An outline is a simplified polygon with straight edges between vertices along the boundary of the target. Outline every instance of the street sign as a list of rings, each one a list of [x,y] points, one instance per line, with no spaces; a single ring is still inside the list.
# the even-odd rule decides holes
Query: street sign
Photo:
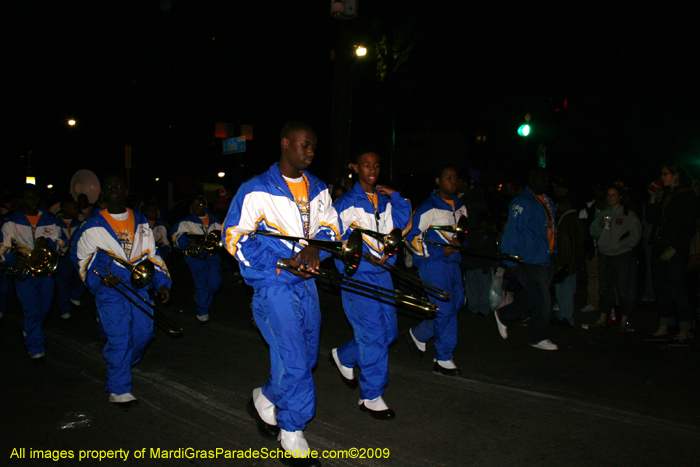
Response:
[[[227,139],[222,141],[222,154],[224,155],[236,153],[245,152],[246,148],[246,136],[241,136],[239,137]]]

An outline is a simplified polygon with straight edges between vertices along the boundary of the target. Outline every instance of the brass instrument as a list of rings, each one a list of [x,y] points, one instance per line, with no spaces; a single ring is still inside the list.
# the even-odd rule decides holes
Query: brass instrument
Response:
[[[371,284],[349,278],[357,269],[362,256],[362,234],[355,229],[346,242],[320,240],[281,235],[259,230],[255,233],[298,243],[304,246],[312,246],[341,256],[345,269],[346,275],[326,270],[312,271],[288,265],[281,260],[276,263],[278,268],[310,275],[328,281],[333,284],[373,296],[395,301],[410,307],[417,308],[430,314],[437,310],[437,305],[431,302],[422,300]]]
[[[397,267],[389,263],[380,261],[369,254],[363,254],[362,257],[367,261],[392,273],[396,274],[400,278],[417,286],[426,289],[431,293],[441,299],[445,300],[449,300],[451,295],[443,290],[415,276],[406,273]],[[386,235],[373,231],[357,227],[352,227],[353,231],[357,231],[370,236],[384,243],[384,254],[388,257],[394,256],[398,251],[399,246],[403,240],[401,230],[397,228],[392,229],[390,233]]]
[[[386,270],[397,275],[401,279],[411,283],[416,286],[424,288],[429,293],[443,300],[449,300],[452,296],[445,291],[417,277],[403,271],[394,265],[386,262],[380,262],[375,258],[368,254],[364,254],[363,258],[372,264],[381,267]]]
[[[199,259],[204,259],[209,255],[216,255],[224,246],[221,234],[221,230],[214,230],[205,235],[190,234],[186,234],[188,238],[192,240],[195,244],[195,245],[185,250],[185,255]]]
[[[422,300],[411,296],[398,293],[392,290],[387,289],[368,283],[350,278],[345,275],[326,270],[312,271],[308,271],[298,267],[289,266],[281,260],[277,262],[277,268],[299,272],[327,280],[333,284],[359,292],[363,292],[369,295],[395,301],[402,304],[410,307],[417,308],[428,313],[433,313],[438,309],[437,305],[429,301]]]
[[[424,240],[419,240],[420,242],[445,247],[449,247],[458,250],[466,255],[499,261],[510,261],[518,263],[524,262],[520,256],[500,253],[492,253],[465,246]]]
[[[434,230],[456,233],[458,239],[460,243],[464,241],[464,235],[468,232],[467,227],[467,217],[461,216],[456,224],[448,225],[438,225],[430,226],[429,229]]]
[[[155,322],[153,323],[163,330],[172,338],[183,337],[182,329],[175,323],[165,316],[157,313],[154,305],[144,299],[134,290],[119,280],[119,283],[114,289]],[[150,313],[144,308],[131,296],[117,287],[118,285],[122,285],[124,287],[134,296],[153,310],[153,314]],[[104,280],[106,278],[95,269],[94,273]],[[114,258],[113,254],[108,256]],[[131,278],[133,282],[133,276]]]
[[[350,226],[353,230],[369,236],[378,240],[384,244],[384,254],[389,257],[394,256],[398,251],[400,245],[403,240],[402,231],[398,228],[393,228],[389,234],[382,234],[378,232],[358,227]]]
[[[150,260],[146,259],[135,265],[134,265],[112,253],[102,249],[97,248],[111,258],[114,261],[120,264],[130,271],[130,281],[132,286],[137,289],[147,286],[153,279],[155,272],[155,266]]]
[[[361,259],[363,243],[362,242],[362,237],[360,232],[353,232],[346,242],[315,239],[309,239],[301,237],[288,236],[260,230],[256,230],[256,234],[263,235],[290,241],[297,243],[303,246],[310,246],[340,255],[345,266],[345,271],[348,276],[352,276],[358,268]]]
[[[49,247],[37,247],[30,251],[26,247],[18,246],[11,247],[21,259],[19,266],[0,266],[0,269],[7,275],[21,281],[26,279],[31,275],[39,277],[46,277],[55,271],[58,265],[59,260],[59,256],[55,250]]]

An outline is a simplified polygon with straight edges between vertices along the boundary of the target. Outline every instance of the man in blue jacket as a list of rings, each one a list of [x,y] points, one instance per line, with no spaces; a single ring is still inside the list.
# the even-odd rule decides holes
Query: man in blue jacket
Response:
[[[388,382],[388,347],[398,336],[396,309],[394,304],[342,288],[341,292],[344,311],[353,328],[354,338],[331,351],[330,360],[339,370],[342,381],[353,390],[358,385],[353,369],[357,365],[360,369],[360,394],[359,407],[375,419],[390,420],[395,418],[395,412],[387,406],[382,397]],[[395,228],[403,230],[404,235],[411,227],[411,203],[392,188],[377,184],[380,168],[379,156],[374,151],[361,151],[352,165],[358,176],[358,181],[353,188],[338,199],[334,205],[338,213],[343,240],[347,240],[355,227],[387,235]],[[391,275],[386,269],[363,260],[352,278],[394,291]],[[363,253],[380,262],[384,256],[384,243],[370,236],[363,235]],[[384,260],[394,265],[397,256],[393,256]]]
[[[461,258],[459,250],[449,245],[460,245],[455,233],[429,228],[433,226],[446,226],[456,224],[460,218],[467,215],[466,208],[460,199],[455,196],[458,190],[458,173],[453,167],[446,167],[438,172],[436,179],[437,189],[416,210],[412,218],[412,227],[405,240],[413,254],[413,260],[422,279],[449,293],[451,297],[449,301],[431,299],[439,306],[434,319],[427,319],[403,333],[403,338],[409,345],[414,354],[421,359],[426,349],[426,342],[434,337],[435,354],[433,372],[448,376],[458,376],[462,374],[453,361],[453,354],[458,338],[458,314],[464,303],[464,291],[460,270]],[[432,241],[446,245],[440,246],[424,242]]]
[[[528,173],[528,187],[510,203],[508,220],[501,244],[501,253],[520,256],[524,261],[520,265],[510,262],[505,262],[511,274],[516,276],[523,289],[517,293],[514,302],[494,312],[498,329],[503,339],[508,338],[507,327],[527,312],[530,311],[530,346],[545,350],[555,350],[559,348],[549,340],[549,320],[551,301],[549,290],[553,272],[553,264],[552,255],[556,253],[556,214],[554,202],[544,193],[549,188],[549,175],[543,168],[535,168]]]
[[[309,447],[303,431],[315,412],[315,388],[311,371],[318,359],[321,318],[317,289],[311,274],[319,270],[321,260],[330,254],[312,246],[305,246],[305,241],[295,242],[256,233],[257,230],[299,238],[310,238],[335,241],[339,234],[338,219],[327,188],[323,182],[306,171],[314,158],[317,134],[305,123],[291,122],[283,127],[280,137],[281,155],[279,163],[273,164],[268,171],[244,183],[233,200],[224,223],[224,239],[227,250],[239,261],[241,273],[246,283],[254,288],[253,311],[255,322],[269,346],[271,365],[270,375],[263,387],[255,389],[248,405],[248,413],[255,419],[259,433],[270,439],[279,439],[283,449],[291,454],[290,465],[318,466],[321,462],[309,456]]]
[[[120,283],[130,284],[131,269],[126,264],[136,265],[146,259],[154,263],[155,269],[153,283],[163,302],[169,301],[171,281],[165,262],[157,255],[153,234],[145,216],[126,207],[126,185],[121,177],[109,176],[102,183],[102,192],[108,208],[98,210],[82,224],[75,236],[70,253],[71,257],[83,281],[94,295],[100,322],[108,339],[103,351],[107,365],[106,392],[110,394],[109,401],[119,407],[128,408],[137,404],[137,400],[132,394],[132,380],[131,367],[140,361],[153,337],[153,320],[147,316],[118,291],[132,295]],[[133,297],[135,301],[149,300],[146,288],[133,289],[140,297]],[[119,257],[125,265],[112,258]]]

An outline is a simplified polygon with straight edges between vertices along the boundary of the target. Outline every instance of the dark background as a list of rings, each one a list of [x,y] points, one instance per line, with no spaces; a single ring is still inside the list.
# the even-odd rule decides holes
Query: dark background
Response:
[[[2,183],[6,190],[24,181],[29,153],[39,187],[51,183],[64,192],[73,173],[88,168],[102,177],[108,172],[124,173],[124,145],[133,145],[132,191],[157,191],[155,176],[162,181],[216,180],[215,172],[227,171],[225,183],[234,190],[237,182],[264,170],[278,158],[278,132],[285,121],[301,118],[317,128],[319,144],[312,171],[332,184],[344,162],[333,147],[334,86],[348,86],[352,93],[351,146],[372,145],[383,154],[384,180],[403,188],[409,174],[433,173],[442,163],[494,172],[499,179],[515,178],[534,163],[537,143],[547,145],[547,168],[572,178],[583,188],[597,179],[621,177],[642,187],[658,175],[661,163],[671,157],[683,158],[693,170],[699,145],[696,76],[699,38],[691,8],[665,4],[644,5],[637,2],[438,2],[358,0],[358,19],[338,21],[329,16],[330,1],[190,1],[166,0],[58,2],[28,0],[3,3],[1,7],[3,56],[2,117]],[[214,122],[253,125],[254,135],[245,154],[221,156],[221,140],[214,137]],[[348,38],[369,48],[368,56],[356,61],[351,76],[338,76],[332,51],[347,46]],[[531,113],[532,135],[524,139],[515,134],[526,113]],[[385,73],[387,44],[394,44],[393,66]],[[396,133],[395,155],[391,158],[392,115]],[[487,143],[475,144],[475,135],[487,135]],[[64,122],[74,117],[79,123],[70,129]]]

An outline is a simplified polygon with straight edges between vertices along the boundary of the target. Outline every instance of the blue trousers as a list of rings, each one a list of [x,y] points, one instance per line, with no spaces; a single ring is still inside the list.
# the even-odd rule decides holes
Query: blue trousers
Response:
[[[0,313],[7,313],[9,309],[14,292],[14,279],[8,277],[2,272],[0,272]]]
[[[103,350],[107,366],[107,371],[105,391],[109,393],[122,394],[132,391],[132,382],[131,367],[140,361],[144,354],[147,346],[154,337],[153,326],[153,320],[113,289],[104,287],[96,297],[97,307],[100,323],[108,340]],[[141,288],[138,294],[147,300],[147,294]]]
[[[342,365],[352,368],[356,366],[360,366],[361,372],[359,379],[362,399],[372,400],[382,395],[388,383],[388,347],[398,336],[398,328],[396,310],[395,306],[380,300],[362,295],[343,289],[341,293],[344,310],[354,332],[354,338],[337,348],[338,357]],[[391,275],[387,270],[376,274],[357,274],[352,278],[388,289],[393,290]]]
[[[20,281],[15,281],[15,286],[19,300],[23,309],[24,319],[25,345],[31,356],[45,352],[45,336],[42,329],[44,322],[52,304],[54,292],[54,283],[52,277],[39,277],[29,276],[26,280]]]
[[[262,286],[257,286],[253,299],[253,314],[258,327],[269,346],[271,366],[270,376],[262,389],[264,396],[277,406],[277,420],[279,428],[289,431],[303,430],[315,413],[316,393],[311,369],[317,365],[321,322],[321,316],[316,283],[312,280],[306,280],[296,284],[276,283],[266,283]]]
[[[434,337],[435,341],[435,359],[443,361],[453,360],[453,352],[456,347],[458,338],[458,314],[464,303],[464,291],[462,283],[459,263],[440,261],[423,261],[420,265],[419,272],[420,278],[451,294],[450,301],[432,300],[438,307],[435,319],[427,319],[412,328],[412,333],[418,341],[425,342]]]
[[[220,288],[223,284],[221,273],[221,258],[217,255],[211,255],[202,260],[200,259],[185,256],[185,261],[191,272],[194,280],[195,296],[197,315],[202,316],[208,314],[214,295]]]
[[[81,280],[77,270],[70,257],[65,256],[60,258],[57,268],[53,275],[56,287],[56,293],[58,300],[58,306],[61,314],[71,313],[71,299],[76,300],[80,300],[84,294],[85,290],[85,286]]]
[[[549,289],[554,269],[550,266],[545,266],[529,264],[520,264],[517,271],[517,278],[523,288],[515,297],[512,303],[498,310],[498,315],[503,325],[509,326],[529,310],[531,319],[530,324],[530,344],[536,344],[549,338],[549,319],[551,303]]]

